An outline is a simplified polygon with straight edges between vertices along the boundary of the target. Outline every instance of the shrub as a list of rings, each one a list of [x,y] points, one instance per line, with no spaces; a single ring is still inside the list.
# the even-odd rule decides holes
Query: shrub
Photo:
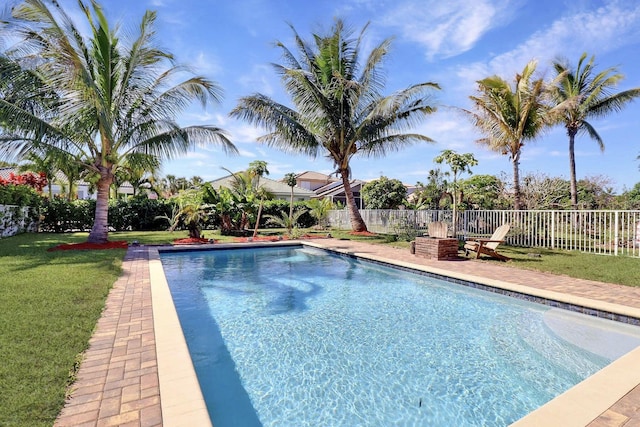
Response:
[[[118,231],[130,230],[143,231],[153,231],[164,230],[168,227],[165,222],[156,218],[165,215],[170,215],[174,201],[167,200],[152,200],[142,196],[127,199],[111,200],[109,207],[109,228]],[[95,213],[96,200],[78,200],[70,201],[61,198],[45,199],[42,209],[43,220],[41,222],[41,230],[60,232],[75,230],[89,231],[93,225]]]
[[[290,202],[283,200],[272,200],[264,202],[262,217],[260,223],[260,228],[277,227],[273,224],[268,224],[268,220],[264,217],[281,217],[283,213],[289,215]],[[316,221],[310,214],[309,209],[304,201],[294,202],[294,210],[305,210],[299,217],[297,221],[299,227],[303,228],[307,228],[315,225]]]
[[[5,205],[28,206],[37,208],[40,204],[42,198],[35,189],[27,185],[20,185],[8,183],[0,183],[0,205]]]

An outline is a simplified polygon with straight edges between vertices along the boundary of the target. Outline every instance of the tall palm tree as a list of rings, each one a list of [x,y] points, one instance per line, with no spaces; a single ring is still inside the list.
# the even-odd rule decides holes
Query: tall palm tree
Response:
[[[353,231],[367,231],[366,226],[358,210],[350,183],[350,161],[355,155],[372,156],[384,156],[388,151],[399,149],[411,143],[420,141],[433,142],[428,136],[412,133],[402,133],[436,109],[429,102],[429,94],[439,86],[431,82],[416,84],[385,97],[380,94],[385,84],[380,68],[389,51],[391,39],[385,40],[371,51],[362,64],[360,62],[363,39],[367,26],[355,38],[341,20],[337,20],[328,35],[313,34],[313,45],[302,39],[292,26],[298,57],[281,42],[276,45],[282,49],[284,65],[274,65],[293,103],[293,109],[261,94],[241,98],[231,115],[270,130],[258,140],[269,145],[315,157],[322,152],[333,162],[337,172],[342,178]]]
[[[555,118],[558,110],[563,108],[565,104],[560,104],[552,109],[546,104],[547,86],[542,78],[534,79],[533,75],[537,65],[536,61],[530,61],[524,68],[521,74],[516,74],[514,87],[497,75],[478,81],[478,96],[469,96],[473,103],[474,111],[463,110],[484,136],[476,142],[502,154],[509,156],[513,167],[514,209],[518,210],[522,208],[519,171],[519,166],[522,149],[526,142],[535,140],[542,130],[551,124]]]
[[[570,186],[571,204],[577,209],[577,184],[575,158],[575,137],[580,133],[586,133],[589,137],[597,142],[603,152],[605,147],[601,137],[588,119],[603,117],[613,112],[619,111],[629,102],[640,96],[640,87],[612,94],[612,89],[625,77],[614,67],[608,68],[600,72],[595,72],[594,55],[586,62],[587,54],[583,53],[574,69],[564,61],[554,61],[553,65],[556,72],[561,77],[556,86],[554,94],[554,101],[559,104],[571,99],[576,100],[571,108],[566,109],[561,119],[566,129],[569,140]]]
[[[7,99],[0,99],[0,123],[12,132],[12,137],[0,145],[0,155],[20,158],[34,147],[61,149],[82,160],[84,169],[98,175],[95,220],[87,241],[100,243],[107,240],[109,190],[121,158],[141,152],[164,160],[185,152],[196,144],[217,143],[228,152],[236,149],[220,128],[213,126],[179,126],[175,117],[195,100],[205,105],[210,101],[219,101],[222,92],[216,84],[202,77],[190,75],[181,80],[183,68],[174,64],[172,55],[154,46],[155,33],[153,29],[156,13],[147,11],[140,22],[138,36],[128,45],[119,27],[111,27],[101,6],[94,0],[89,4],[82,0],[78,2],[91,33],[85,37],[63,8],[55,0],[25,0],[12,9],[12,19],[3,26],[0,36],[18,42],[17,47],[3,53],[10,63],[33,68],[41,80],[41,91],[57,93],[58,101],[54,108],[47,108],[48,114],[38,115]],[[0,75],[5,71],[0,62]]]
[[[284,182],[291,188],[290,197],[289,221],[290,227],[293,223],[292,217],[293,219],[294,188],[297,183],[297,175],[294,173],[287,173],[284,177]],[[288,232],[291,232],[290,228]]]
[[[264,205],[264,200],[267,198],[271,198],[274,196],[262,185],[260,185],[260,179],[265,175],[269,175],[269,172],[267,168],[267,162],[259,160],[250,162],[247,172],[250,177],[253,184],[252,189],[255,194],[259,199],[259,207],[253,234],[254,239],[257,235],[263,209]]]

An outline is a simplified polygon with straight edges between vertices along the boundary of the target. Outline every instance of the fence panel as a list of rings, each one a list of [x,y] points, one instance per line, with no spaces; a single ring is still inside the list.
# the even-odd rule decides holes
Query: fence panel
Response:
[[[457,212],[455,236],[461,241],[472,237],[489,237],[499,225],[509,223],[511,228],[506,240],[508,244],[515,246],[573,250],[606,255],[622,255],[640,257],[640,211],[610,210],[574,210],[566,211],[536,210],[520,211],[506,210],[490,211],[481,210]],[[447,222],[452,231],[453,223],[452,210],[360,210],[361,214],[369,230],[377,233],[400,234],[401,230],[412,228],[418,234],[426,232],[429,223],[436,221]],[[344,229],[350,228],[349,214],[347,210],[335,210],[330,212],[329,219],[331,226]]]

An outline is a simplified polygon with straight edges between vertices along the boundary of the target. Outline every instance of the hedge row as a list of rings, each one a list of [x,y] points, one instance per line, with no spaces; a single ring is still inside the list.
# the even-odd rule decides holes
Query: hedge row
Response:
[[[171,217],[176,204],[171,200],[152,200],[143,196],[119,200],[111,200],[109,206],[108,221],[110,229],[116,231],[134,230],[139,231],[153,231],[166,230],[169,226],[169,221],[160,217]],[[96,200],[82,200],[68,201],[64,199],[55,198],[51,199],[44,199],[41,210],[42,218],[40,228],[43,231],[62,232],[74,230],[89,231],[93,225]],[[260,228],[267,228],[267,215],[281,216],[281,212],[289,213],[289,202],[283,200],[265,201],[260,224]],[[315,219],[307,212],[299,218],[299,226],[304,227],[309,227],[315,224]],[[211,215],[204,227],[206,229],[217,229],[219,225],[215,215]],[[304,208],[304,202],[297,202],[293,205],[297,208]]]
[[[129,230],[151,231],[163,230],[168,227],[166,220],[157,219],[158,216],[170,216],[173,208],[173,203],[165,200],[152,200],[145,198],[134,197],[126,200],[110,200],[108,217],[110,229],[118,231]],[[87,231],[93,226],[96,202],[95,200],[81,200],[69,201],[65,199],[56,198],[52,199],[45,199],[42,205],[40,230],[45,231],[62,232],[74,230]]]
[[[25,206],[36,208],[39,206],[42,198],[35,189],[25,185],[18,185],[9,184],[5,185],[0,185],[0,205]]]

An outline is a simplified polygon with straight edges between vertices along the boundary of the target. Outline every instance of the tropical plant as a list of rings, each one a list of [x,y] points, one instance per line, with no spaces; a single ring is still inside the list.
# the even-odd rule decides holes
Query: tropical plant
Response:
[[[391,40],[387,39],[373,48],[362,65],[360,61],[366,25],[356,38],[341,20],[336,20],[329,34],[313,34],[313,45],[302,39],[292,26],[298,57],[280,41],[276,45],[283,50],[284,65],[274,65],[293,103],[293,108],[276,102],[264,94],[258,94],[241,98],[231,115],[270,130],[258,140],[272,146],[313,156],[323,153],[333,162],[337,173],[341,176],[353,231],[367,231],[366,226],[358,210],[350,183],[350,161],[355,156],[384,156],[389,150],[396,150],[416,141],[433,142],[428,136],[414,133],[403,133],[436,109],[429,102],[429,94],[439,86],[432,82],[416,84],[385,97],[380,94],[384,84],[381,66],[389,51]]]
[[[470,97],[475,111],[461,110],[466,113],[473,123],[484,136],[476,142],[502,154],[509,155],[513,168],[514,209],[518,210],[522,208],[519,167],[522,150],[525,144],[536,139],[544,128],[552,124],[556,119],[558,112],[565,107],[565,103],[559,104],[552,109],[546,104],[547,86],[541,77],[534,80],[533,75],[537,65],[536,61],[530,61],[524,68],[521,74],[516,74],[515,84],[512,88],[509,83],[497,75],[478,81],[478,95]]]
[[[242,197],[237,193],[226,187],[222,187],[217,190],[212,187],[210,183],[205,183],[202,188],[203,196],[203,202],[211,213],[217,215],[220,222],[221,234],[228,235],[240,232],[244,233],[249,223],[247,213],[244,207],[245,203]]]
[[[256,236],[264,201],[274,198],[273,194],[260,182],[261,175],[268,174],[266,161],[255,161],[250,164],[248,169],[242,172],[234,173],[226,169],[230,174],[232,179],[229,187],[222,187],[217,191],[207,183],[202,186],[205,193],[205,203],[210,204],[217,213],[221,221],[222,230],[223,234],[242,232],[247,228],[255,217],[254,235]]]
[[[197,239],[202,237],[202,228],[203,224],[208,218],[208,212],[205,208],[203,201],[203,192],[191,189],[182,192],[174,198],[177,206],[172,213],[172,217],[164,216],[160,216],[157,218],[164,218],[168,220],[170,224],[169,231],[175,231],[179,225],[183,225],[188,231],[189,238],[193,238]]]
[[[361,192],[367,209],[396,209],[404,203],[407,195],[407,189],[403,183],[396,179],[390,179],[382,175],[380,178],[369,182],[364,185]]]
[[[433,169],[429,171],[427,183],[417,182],[415,191],[408,197],[408,207],[415,210],[424,209],[439,209],[441,202],[446,195],[447,181],[444,179],[447,173],[443,173],[440,169]]]
[[[49,198],[53,198],[53,193],[52,184],[56,177],[56,173],[58,170],[58,161],[53,152],[48,152],[40,154],[33,151],[30,151],[24,158],[22,163],[18,166],[18,172],[34,172],[41,173],[48,181],[47,190]]]
[[[328,215],[330,210],[334,209],[334,205],[330,198],[324,198],[322,199],[311,199],[305,203],[309,209],[310,214],[316,221],[316,225],[321,228],[327,228],[328,225],[327,222]]]
[[[114,174],[114,178],[112,186],[112,190],[117,198],[117,190],[124,184],[128,182],[132,187],[133,191],[133,196],[138,195],[143,188],[151,189],[155,175],[159,170],[161,165],[159,159],[155,156],[140,153],[129,155],[122,159],[122,162],[116,170]]]
[[[440,152],[442,153],[434,158],[434,162],[438,164],[446,163],[450,167],[453,177],[453,181],[449,192],[451,196],[453,211],[453,229],[455,234],[457,231],[457,207],[461,197],[459,197],[460,191],[458,183],[458,175],[462,173],[467,173],[472,174],[471,167],[477,165],[477,161],[472,153],[459,154],[452,150],[447,149]]]
[[[293,213],[294,191],[294,187],[296,186],[297,182],[297,175],[294,173],[287,173],[284,177],[284,181],[291,189],[290,196],[289,223],[290,225],[292,222]],[[291,231],[290,229],[289,232]]]
[[[205,105],[210,101],[219,101],[222,92],[216,84],[205,78],[188,74],[182,81],[184,68],[172,63],[173,56],[154,45],[155,35],[153,28],[156,12],[146,11],[141,21],[137,38],[127,45],[121,27],[111,27],[101,6],[95,0],[89,5],[83,0],[78,2],[86,21],[77,24],[56,0],[25,0],[12,8],[12,16],[2,28],[0,36],[13,42],[4,45],[17,46],[1,53],[7,61],[0,62],[0,75],[19,75],[28,67],[39,78],[38,93],[56,93],[57,103],[40,103],[41,114],[36,114],[14,99],[0,98],[0,120],[6,133],[0,152],[4,156],[21,158],[34,147],[40,149],[55,148],[65,151],[81,160],[84,169],[99,176],[97,183],[97,198],[94,223],[88,238],[89,242],[105,242],[108,237],[108,211],[109,191],[122,158],[141,153],[164,159],[186,151],[197,144],[218,143],[224,150],[234,152],[235,148],[219,127],[207,125],[181,127],[174,118],[195,99]],[[86,36],[79,30],[86,25],[91,32]],[[24,85],[24,92],[33,87]]]
[[[248,176],[251,178],[252,185],[250,189],[253,194],[259,199],[259,206],[253,234],[254,239],[257,235],[264,203],[264,200],[273,198],[273,195],[267,190],[265,186],[260,185],[260,180],[264,175],[268,175],[267,163],[264,161],[257,160],[251,162],[247,171]]]
[[[294,230],[298,228],[298,224],[299,218],[307,211],[304,209],[296,209],[290,217],[287,213],[283,212],[282,211],[280,216],[274,215],[269,215],[265,216],[268,224],[281,228],[286,228],[288,236],[292,236],[295,234]]]
[[[596,73],[593,55],[586,63],[587,54],[583,52],[576,67],[572,68],[566,61],[555,61],[553,65],[559,78],[555,87],[554,100],[556,104],[566,103],[569,99],[573,101],[571,108],[566,108],[560,120],[565,126],[569,140],[570,186],[571,202],[575,210],[578,203],[578,191],[575,160],[575,137],[580,134],[586,134],[592,139],[597,142],[601,150],[605,148],[603,140],[588,119],[604,117],[611,113],[619,111],[631,101],[640,96],[640,87],[615,93],[611,93],[613,89],[624,77],[614,66]]]

